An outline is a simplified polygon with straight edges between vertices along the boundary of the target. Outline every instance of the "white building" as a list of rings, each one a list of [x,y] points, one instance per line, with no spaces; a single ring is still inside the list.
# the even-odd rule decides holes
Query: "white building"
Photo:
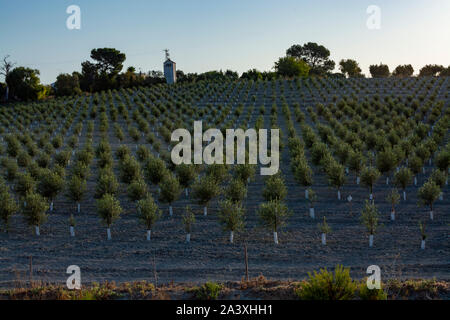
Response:
[[[164,75],[166,80],[168,84],[172,84],[176,83],[176,63],[170,59],[169,52],[169,50],[167,49],[165,50],[166,56],[166,60],[164,63]]]

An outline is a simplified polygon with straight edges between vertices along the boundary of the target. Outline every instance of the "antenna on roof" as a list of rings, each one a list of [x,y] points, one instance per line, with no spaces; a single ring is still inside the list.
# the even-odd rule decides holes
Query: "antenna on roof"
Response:
[[[169,60],[170,59],[169,50],[170,49],[164,49],[165,54],[166,58],[166,60]]]

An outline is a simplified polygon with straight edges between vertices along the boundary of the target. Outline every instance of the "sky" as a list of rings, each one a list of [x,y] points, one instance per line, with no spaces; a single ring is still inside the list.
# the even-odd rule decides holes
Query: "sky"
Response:
[[[124,67],[135,66],[137,71],[161,70],[164,59],[164,48],[170,49],[171,57],[184,72],[201,72],[231,69],[241,73],[255,67],[262,71],[272,70],[275,60],[285,55],[286,50],[292,45],[316,42],[328,48],[334,61],[351,58],[357,60],[366,76],[370,64],[387,63],[392,71],[398,64],[412,64],[416,73],[423,65],[431,63],[450,65],[450,0],[444,0],[212,0],[0,0],[0,57],[7,55],[18,65],[39,69],[42,83],[48,84],[54,82],[58,74],[81,70],[81,62],[89,59],[92,48],[114,47],[127,55]],[[67,15],[66,10],[69,5],[78,5],[81,10],[81,30],[69,30],[66,26]],[[371,4],[380,7],[380,29],[369,29],[366,23],[370,16],[366,11]]]

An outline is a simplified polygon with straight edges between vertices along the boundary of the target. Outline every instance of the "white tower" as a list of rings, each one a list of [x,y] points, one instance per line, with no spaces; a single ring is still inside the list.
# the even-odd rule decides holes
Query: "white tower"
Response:
[[[165,51],[166,60],[164,63],[164,75],[168,84],[172,84],[176,83],[176,63],[170,59],[169,52],[169,50],[167,49],[163,50]]]

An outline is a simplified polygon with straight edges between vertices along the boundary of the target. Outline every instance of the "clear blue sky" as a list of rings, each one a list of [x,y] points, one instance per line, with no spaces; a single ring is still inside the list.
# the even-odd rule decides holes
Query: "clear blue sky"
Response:
[[[426,63],[450,64],[450,0],[351,0],[347,1],[325,0],[111,0],[0,0],[0,57],[9,54],[17,64],[40,69],[42,83],[52,83],[59,73],[67,73],[81,69],[80,62],[89,59],[90,49],[101,47],[114,47],[127,54],[126,67],[132,65],[145,71],[162,69],[163,49],[169,48],[178,68],[186,72],[201,72],[228,68],[242,72],[254,67],[263,70],[271,69],[275,60],[284,55],[287,48],[296,43],[317,42],[329,48],[336,63],[343,58],[357,59],[366,75],[370,64],[384,62],[392,68],[399,64],[411,63],[417,71]],[[81,7],[81,30],[67,30],[66,25],[66,8],[73,4]],[[366,27],[367,7],[372,4],[381,7],[381,30],[370,30]]]

